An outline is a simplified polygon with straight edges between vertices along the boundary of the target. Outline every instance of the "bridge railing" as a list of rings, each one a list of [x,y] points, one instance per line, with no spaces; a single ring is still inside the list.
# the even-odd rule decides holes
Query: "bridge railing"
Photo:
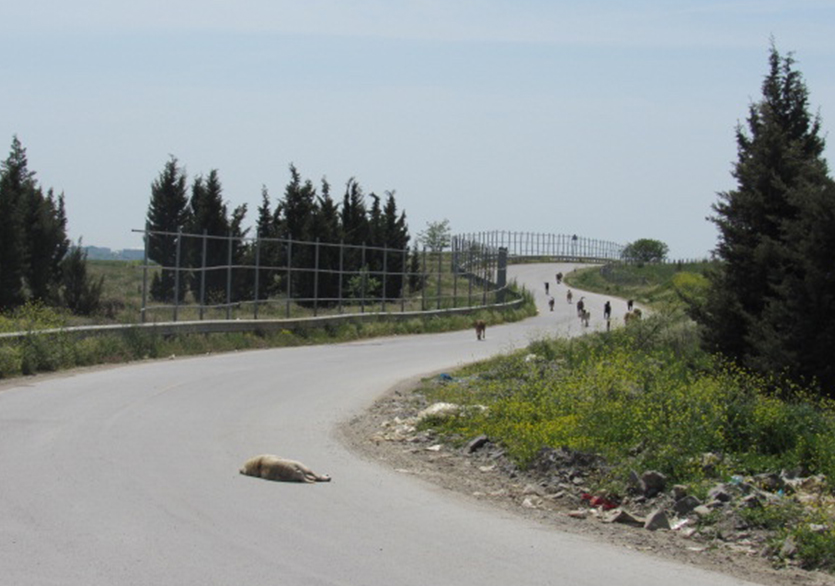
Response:
[[[501,231],[488,231],[455,235],[452,239],[452,250],[462,252],[473,249],[484,255],[497,254],[498,249],[506,249],[510,263],[517,259],[532,258],[545,258],[564,261],[601,263],[621,260],[624,246],[614,242],[579,236],[575,234],[556,234]]]

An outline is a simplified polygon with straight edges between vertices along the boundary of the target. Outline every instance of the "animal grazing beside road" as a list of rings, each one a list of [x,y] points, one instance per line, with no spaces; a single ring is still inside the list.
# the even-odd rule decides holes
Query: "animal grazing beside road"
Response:
[[[585,327],[589,327],[590,315],[590,311],[585,309],[584,309],[580,311],[580,316],[581,322]]]
[[[474,324],[475,332],[476,330],[477,340],[482,340],[486,338],[486,322],[483,320],[477,320]]]
[[[303,464],[298,461],[280,458],[274,455],[263,454],[247,460],[239,472],[245,475],[276,481],[311,483],[318,482],[328,482],[332,480],[330,476],[317,474]]]
[[[624,319],[625,324],[628,324],[634,321],[639,321],[642,317],[642,311],[638,308],[633,309],[635,310],[630,311],[625,314]]]

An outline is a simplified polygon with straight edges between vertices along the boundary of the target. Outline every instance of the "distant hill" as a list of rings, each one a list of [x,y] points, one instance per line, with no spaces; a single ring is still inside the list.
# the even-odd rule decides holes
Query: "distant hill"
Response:
[[[84,249],[89,260],[122,260],[127,261],[140,260],[144,260],[144,250],[140,249],[131,249],[113,250],[107,247],[85,246]]]

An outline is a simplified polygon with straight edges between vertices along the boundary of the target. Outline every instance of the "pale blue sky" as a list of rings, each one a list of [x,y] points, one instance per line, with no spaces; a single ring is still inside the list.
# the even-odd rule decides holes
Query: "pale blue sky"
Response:
[[[131,4],[107,0],[0,0],[0,156],[5,160],[13,134],[22,141],[41,186],[65,193],[71,238],[116,249],[141,247],[141,238],[130,230],[143,227],[152,183],[171,154],[177,157],[191,178],[218,169],[230,208],[247,202],[249,224],[254,223],[262,184],[277,201],[288,180],[290,162],[316,184],[325,175],[338,199],[348,178],[355,177],[367,192],[393,190],[414,237],[432,221],[449,219],[453,233],[496,230],[576,234],[623,243],[651,237],[668,243],[672,257],[703,257],[716,245],[716,229],[706,218],[718,192],[735,187],[729,171],[736,158],[735,125],[746,117],[750,102],[759,98],[772,34],[781,53],[793,52],[808,85],[812,109],[821,113],[825,131],[835,126],[835,0],[668,1],[396,0],[140,0]],[[832,165],[835,145],[826,150]]]

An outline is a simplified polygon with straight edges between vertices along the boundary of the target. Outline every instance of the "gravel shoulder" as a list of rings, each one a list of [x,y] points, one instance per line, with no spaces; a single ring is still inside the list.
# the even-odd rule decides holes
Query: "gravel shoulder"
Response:
[[[401,383],[381,397],[365,411],[342,423],[337,431],[340,440],[357,456],[413,477],[419,482],[427,482],[539,523],[553,530],[583,535],[611,544],[673,561],[723,573],[744,580],[770,586],[790,584],[805,586],[835,585],[835,576],[819,572],[810,572],[791,567],[776,569],[754,547],[736,542],[695,540],[678,531],[666,530],[650,531],[641,527],[606,522],[571,492],[545,494],[539,488],[538,479],[516,471],[485,451],[469,453],[464,449],[445,445],[429,434],[392,434],[396,422],[415,416],[426,404],[419,392],[420,378]],[[578,517],[578,510],[587,513]]]

